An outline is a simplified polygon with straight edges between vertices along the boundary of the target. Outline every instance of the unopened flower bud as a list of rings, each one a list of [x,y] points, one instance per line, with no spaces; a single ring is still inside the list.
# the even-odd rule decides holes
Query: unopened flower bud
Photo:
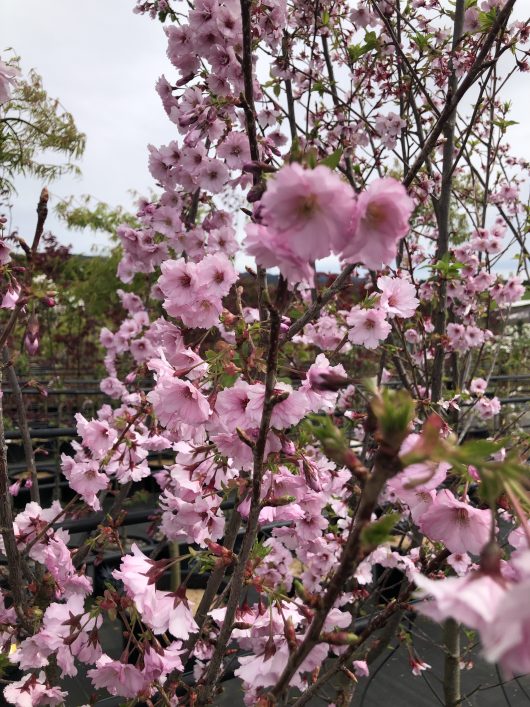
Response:
[[[253,161],[244,164],[242,170],[243,172],[255,174],[260,174],[264,172],[274,172],[277,170],[274,166],[261,161]]]
[[[480,568],[483,573],[494,576],[501,576],[501,560],[503,555],[502,551],[497,542],[493,541],[487,543],[482,549],[480,557]]]
[[[328,632],[320,634],[320,641],[328,643],[332,645],[354,645],[359,642],[359,638],[356,634],[347,632]]]
[[[247,194],[247,200],[250,204],[260,200],[263,195],[265,191],[265,183],[260,182],[252,187]]]

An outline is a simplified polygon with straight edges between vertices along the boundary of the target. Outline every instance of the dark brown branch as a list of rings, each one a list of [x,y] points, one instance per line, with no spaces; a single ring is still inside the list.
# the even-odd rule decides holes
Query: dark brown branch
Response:
[[[45,186],[41,192],[39,201],[36,209],[38,217],[33,243],[31,248],[32,256],[36,253],[44,229],[44,225],[48,214],[48,204],[49,194],[47,189]]]
[[[199,630],[187,643],[187,650],[181,661],[185,664],[195,645],[201,634],[201,630],[203,626],[212,603],[216,596],[217,592],[226,573],[226,567],[222,565],[213,570],[209,578],[207,585],[196,612],[194,618]],[[241,523],[241,516],[234,507],[226,531],[223,542],[223,547],[228,550],[233,550],[235,542]]]
[[[305,314],[295,321],[281,339],[282,343],[290,340],[298,333],[303,330],[306,324],[318,317],[323,307],[342,289],[349,284],[350,277],[355,267],[353,264],[348,264],[329,288],[320,293],[316,302],[306,310]]]
[[[6,345],[2,351],[2,357],[8,380],[16,406],[19,428],[23,444],[25,458],[27,467],[31,480],[30,496],[32,500],[40,505],[40,496],[38,479],[32,440],[30,435],[26,412],[26,406],[16,373]]]
[[[450,210],[454,154],[454,147],[456,116],[456,106],[447,117],[443,130],[445,141],[443,149],[442,177],[440,198],[436,210],[438,229],[436,260],[440,261],[447,255],[449,247],[450,225]],[[431,389],[431,400],[435,403],[441,398],[444,368],[444,363],[446,351],[442,338],[445,334],[447,314],[447,278],[441,278],[437,293],[437,303],[434,315],[434,329],[436,337],[436,345],[433,366]],[[452,99],[457,90],[457,75],[453,60],[461,39],[463,29],[465,5],[464,0],[456,0],[452,47],[452,57],[450,63],[451,72],[448,85],[447,104],[452,104]]]
[[[273,698],[277,699],[282,696],[302,663],[319,641],[322,630],[327,616],[337,599],[344,590],[346,583],[351,577],[362,559],[361,552],[361,538],[363,529],[369,524],[380,494],[386,482],[402,469],[398,457],[398,450],[387,450],[379,449],[376,455],[373,471],[366,481],[356,513],[352,529],[344,546],[339,566],[330,581],[327,589],[320,601],[314,617],[304,638],[296,650],[291,653],[287,665],[275,686],[270,693]]]
[[[281,305],[287,290],[287,282],[280,277],[277,295],[277,307],[270,307],[270,327],[265,386],[264,403],[258,436],[255,444],[253,458],[254,458],[251,493],[251,504],[241,548],[231,581],[231,588],[227,602],[225,615],[214,652],[205,675],[201,680],[201,684],[197,705],[204,705],[208,703],[217,682],[222,661],[231,636],[234,620],[240,599],[247,563],[258,532],[258,523],[261,510],[261,493],[262,481],[265,465],[265,449],[273,410],[275,405],[274,392],[278,362],[281,318]]]
[[[4,349],[3,348],[16,324],[21,311],[24,307],[27,302],[25,298],[21,297],[17,302],[5,327],[0,337],[0,349]]]
[[[513,8],[516,0],[508,0],[498,15],[486,37],[481,49],[466,76],[459,85],[451,101],[447,102],[440,114],[439,118],[428,136],[422,149],[406,176],[403,182],[406,187],[410,185],[436,145],[438,139],[442,133],[447,121],[458,105],[460,101],[477,79],[485,67],[487,58],[498,33],[503,27]]]
[[[445,703],[446,707],[458,707],[461,703],[461,687],[460,664],[460,626],[454,619],[450,618],[445,621],[444,628],[445,659],[444,662],[444,689]]]
[[[23,560],[19,552],[14,532],[13,523],[12,499],[9,489],[9,481],[2,404],[0,398],[0,517],[1,533],[3,538],[9,576],[8,581],[12,596],[14,608],[23,627],[27,625],[26,602],[23,589],[24,585],[23,578]],[[0,387],[2,378],[2,373],[0,368]]]
[[[337,89],[333,66],[329,51],[327,34],[321,35],[321,39],[325,61],[329,79],[332,98],[336,110],[340,109],[340,102]],[[353,173],[353,167],[350,155],[346,155],[344,156],[346,168],[345,172],[351,186],[355,189],[355,183]]]
[[[288,108],[287,113],[290,129],[291,139],[293,143],[297,140],[297,128],[295,110],[295,105],[292,88],[292,82],[290,78],[285,78],[285,86],[287,105]],[[282,59],[284,63],[284,69],[287,70],[288,64],[289,49],[288,44],[288,40],[289,36],[286,30],[284,31],[282,41]]]

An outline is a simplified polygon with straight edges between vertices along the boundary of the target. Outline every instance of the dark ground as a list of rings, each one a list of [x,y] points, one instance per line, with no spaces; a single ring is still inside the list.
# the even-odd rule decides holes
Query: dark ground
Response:
[[[417,677],[413,676],[408,661],[408,652],[403,645],[395,649],[391,648],[372,666],[370,678],[360,678],[350,707],[429,707],[444,704],[442,680],[443,672],[443,653],[440,646],[441,630],[437,625],[421,619],[413,626],[414,646],[419,658],[433,667]],[[530,675],[506,682],[496,668],[478,658],[478,650],[474,650],[472,656],[474,665],[473,670],[462,670],[462,707],[524,707],[530,705]],[[88,703],[92,689],[89,680],[79,677],[65,681],[64,687],[70,692],[67,707],[77,707]],[[232,679],[223,683],[223,693],[213,703],[219,707],[244,707],[243,695],[240,680]],[[120,652],[121,638],[118,628],[108,627],[105,632],[105,649],[117,656]],[[334,690],[329,690],[329,695],[324,694],[319,698],[314,698],[308,703],[309,707],[323,707],[331,704]],[[125,703],[124,698],[108,698],[97,702],[97,707],[117,707]],[[462,648],[467,645],[466,637],[462,637]]]

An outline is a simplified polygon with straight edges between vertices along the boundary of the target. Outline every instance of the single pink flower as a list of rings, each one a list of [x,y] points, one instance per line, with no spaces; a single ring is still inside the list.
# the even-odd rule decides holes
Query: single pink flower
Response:
[[[123,663],[118,660],[112,660],[108,655],[104,654],[97,660],[95,668],[88,671],[87,674],[96,689],[106,689],[112,695],[117,695],[127,698],[135,698],[149,686],[149,681],[140,670],[131,664]]]
[[[423,671],[431,669],[431,665],[423,661],[416,656],[411,655],[409,658],[409,664],[411,668],[412,674],[415,676],[420,676]]]
[[[417,597],[429,599],[414,606],[418,612],[431,618],[435,621],[441,622],[448,618],[452,618],[474,629],[482,630],[495,619],[499,605],[506,593],[506,588],[502,580],[477,572],[473,572],[463,577],[452,577],[439,580],[432,580],[418,573],[414,577],[414,581],[418,589]]]
[[[530,672],[530,603],[528,599],[530,592],[530,578],[528,574],[530,556],[530,552],[525,552],[517,561],[518,570],[523,572],[524,578],[519,582],[510,586],[496,605],[496,611],[494,619],[484,626],[480,626],[480,635],[485,657],[488,661],[498,663],[507,679]]]
[[[238,275],[232,264],[224,254],[220,253],[205,256],[198,264],[198,286],[204,288],[212,295],[221,298],[226,296],[229,292],[232,285],[237,281]]]
[[[434,502],[421,517],[419,524],[421,531],[432,540],[443,542],[452,553],[463,553],[468,552],[478,556],[488,540],[490,535],[492,519],[490,509],[483,510],[475,508],[467,503],[457,500],[450,490],[444,489],[438,493]]]
[[[472,563],[471,559],[467,553],[452,553],[447,559],[447,563],[455,570],[456,574],[460,576],[464,576],[468,571]]]
[[[97,456],[101,456],[110,450],[117,439],[117,433],[115,429],[110,428],[108,421],[93,420],[87,421],[81,413],[76,413],[75,417],[77,425],[77,430],[82,439],[84,446],[86,447]]]
[[[370,269],[379,269],[384,264],[389,264],[395,258],[398,243],[409,231],[409,219],[414,207],[414,203],[401,183],[392,178],[385,178],[374,181],[357,199],[357,207],[352,213],[352,220],[347,238],[342,238],[342,256],[346,261],[363,264]]]
[[[293,249],[287,237],[272,229],[259,224],[249,223],[246,227],[246,238],[245,242],[246,252],[255,258],[258,264],[265,268],[278,267],[281,273],[288,282],[293,285],[299,282],[310,282],[314,274],[308,259],[300,256]]]
[[[147,395],[148,399],[153,405],[156,414],[163,425],[171,429],[180,423],[195,425],[206,422],[212,413],[207,399],[191,382],[177,378],[170,378],[162,375],[157,382],[156,388]]]
[[[167,300],[168,304],[167,308],[169,313],[172,306],[184,306],[196,298],[196,294],[199,286],[198,279],[197,265],[195,263],[187,262],[183,258],[176,260],[167,260],[163,262],[160,269],[162,274],[158,281],[160,287]]]
[[[354,208],[353,191],[339,176],[326,167],[320,165],[314,169],[305,169],[300,165],[295,163],[283,166],[268,183],[267,190],[261,200],[263,222],[283,238],[296,256],[311,261],[328,256],[342,239]]]
[[[353,664],[355,675],[358,677],[367,677],[369,674],[369,668],[367,662],[362,660],[354,660]]]
[[[414,316],[415,312],[419,305],[419,301],[416,297],[416,289],[414,285],[403,278],[383,276],[378,278],[377,285],[382,293],[380,297],[379,305],[383,310],[387,312],[390,318],[394,317],[409,318]]]
[[[20,296],[20,288],[14,289],[9,287],[2,299],[0,306],[0,308],[13,310]]]
[[[396,497],[413,507],[423,500],[421,494],[436,489],[445,479],[450,466],[447,462],[436,463],[427,461],[406,466],[401,472],[387,482],[387,494],[392,498]],[[402,445],[400,451],[401,457],[411,451],[420,440],[420,435],[414,433],[407,436]]]
[[[76,461],[73,458],[63,454],[61,458],[62,471],[72,489],[82,496],[83,500],[96,511],[101,508],[97,493],[108,487],[109,477],[105,474],[100,472],[99,467],[99,462],[91,459]]]
[[[302,383],[299,390],[305,394],[308,400],[312,412],[317,412],[322,409],[328,410],[333,408],[338,396],[337,387],[333,384],[338,384],[347,380],[347,375],[344,367],[340,364],[332,367],[324,354],[319,354],[307,372],[306,378]]]
[[[11,261],[10,253],[11,249],[3,239],[0,239],[0,265],[4,265]]]
[[[246,134],[232,131],[228,133],[224,140],[217,148],[217,155],[226,160],[227,166],[231,169],[240,169],[250,158],[250,152],[248,138]]]
[[[244,429],[256,423],[254,417],[247,413],[247,407],[250,401],[249,392],[255,387],[242,380],[238,380],[234,385],[219,392],[216,399],[215,409],[222,423],[228,430],[232,431],[238,428]]]
[[[476,378],[471,381],[470,388],[470,392],[474,394],[479,396],[483,395],[486,391],[488,385],[486,380],[481,378]]]
[[[354,307],[346,317],[347,322],[351,328],[348,333],[348,337],[351,343],[364,346],[369,349],[374,349],[378,346],[380,342],[386,339],[391,330],[391,326],[386,320],[386,313],[381,309],[362,309],[358,307]]]

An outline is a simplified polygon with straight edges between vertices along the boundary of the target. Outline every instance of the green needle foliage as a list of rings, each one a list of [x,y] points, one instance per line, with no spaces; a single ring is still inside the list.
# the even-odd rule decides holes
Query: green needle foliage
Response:
[[[32,176],[37,177],[48,183],[68,173],[78,174],[80,170],[74,162],[82,156],[86,143],[86,135],[77,129],[73,116],[67,112],[58,100],[50,98],[43,86],[42,79],[36,71],[31,69],[27,77],[19,79],[14,86],[11,100],[0,106],[0,193],[7,197],[16,192],[13,181],[17,175]],[[10,66],[18,66],[19,58],[8,61]]]

